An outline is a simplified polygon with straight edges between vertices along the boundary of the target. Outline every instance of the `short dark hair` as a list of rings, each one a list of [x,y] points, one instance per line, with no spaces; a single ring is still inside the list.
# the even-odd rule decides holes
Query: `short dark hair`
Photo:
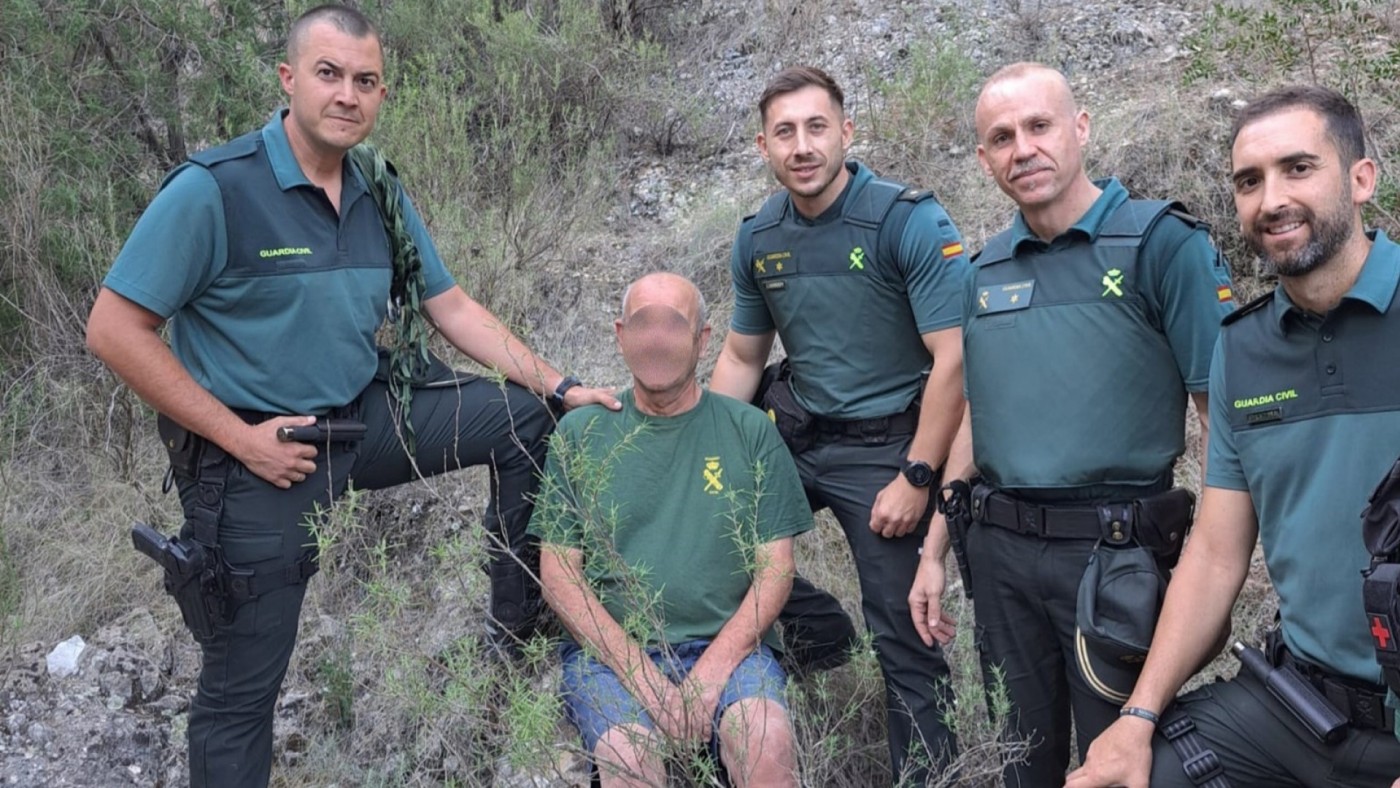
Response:
[[[340,4],[326,4],[311,9],[299,16],[292,24],[288,34],[286,55],[288,64],[294,62],[302,39],[307,31],[312,25],[322,22],[328,22],[341,32],[357,39],[372,36],[379,41],[379,31],[370,19],[356,9]]]
[[[826,91],[836,105],[844,111],[844,93],[837,83],[823,70],[810,66],[797,66],[784,69],[774,76],[767,84],[758,102],[761,120],[766,122],[766,112],[771,102],[778,97],[811,86],[818,87]]]
[[[1232,148],[1239,134],[1244,127],[1265,117],[1288,110],[1300,108],[1312,110],[1324,119],[1327,135],[1337,151],[1344,166],[1348,166],[1365,156],[1364,124],[1359,111],[1341,94],[1328,88],[1315,85],[1296,85],[1273,90],[1248,103],[1235,118],[1230,139]]]

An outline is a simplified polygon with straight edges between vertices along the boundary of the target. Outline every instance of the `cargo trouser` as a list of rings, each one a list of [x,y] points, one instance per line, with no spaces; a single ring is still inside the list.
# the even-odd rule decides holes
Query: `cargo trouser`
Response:
[[[318,507],[327,507],[352,482],[357,489],[378,489],[473,465],[488,465],[491,470],[490,502],[484,520],[491,546],[492,617],[508,630],[528,626],[539,605],[539,593],[522,564],[532,553],[525,537],[539,467],[554,420],[537,397],[520,387],[464,375],[459,386],[415,390],[411,411],[417,442],[416,455],[411,463],[393,420],[386,386],[375,380],[348,410],[368,426],[361,442],[319,447],[316,471],[287,490],[277,489],[216,449],[209,452],[200,474],[223,475],[224,493],[218,519],[218,538],[228,562],[236,568],[272,574],[296,564],[315,542],[306,520]],[[296,639],[305,582],[282,586],[241,605],[229,625],[219,627],[212,642],[204,645],[202,669],[189,716],[189,761],[192,786],[265,786],[270,778],[274,707]],[[187,516],[193,516],[197,488],[195,479],[176,477]]]
[[[1082,762],[1090,742],[1117,718],[1119,705],[1104,700],[1089,688],[1078,670],[1074,647],[1078,588],[1096,541],[1089,539],[1046,539],[979,522],[969,530],[966,545],[972,577],[976,643],[988,695],[1004,693],[1012,704],[1004,735],[1011,741],[1029,744],[1025,759],[1008,763],[1003,770],[1004,783],[1011,788],[1035,788],[1062,785],[1070,758],[1071,716],[1079,756]]]
[[[1242,671],[1232,679],[1218,681],[1181,696],[1175,703],[1189,716],[1201,745],[1215,753],[1231,788],[1274,788],[1305,787],[1388,788],[1400,775],[1400,744],[1392,733],[1353,726],[1339,742],[1327,746],[1310,733],[1252,674]],[[1193,788],[1179,756],[1160,731],[1153,739],[1153,763],[1150,785],[1154,788]]]
[[[919,553],[933,509],[933,498],[918,527],[905,536],[888,539],[869,529],[870,515],[877,494],[900,474],[912,435],[889,436],[877,443],[846,435],[819,435],[811,446],[793,455],[813,511],[829,506],[845,533],[859,577],[864,619],[870,633],[885,682],[890,755],[894,777],[899,784],[921,786],[938,779],[956,752],[956,740],[943,721],[953,706],[950,672],[941,648],[924,646],[914,628],[907,599],[918,565]],[[839,640],[843,616],[835,599],[805,583],[803,589],[796,588],[780,619],[786,624],[793,619],[810,621],[806,637],[815,637],[823,620],[837,633],[830,640]]]

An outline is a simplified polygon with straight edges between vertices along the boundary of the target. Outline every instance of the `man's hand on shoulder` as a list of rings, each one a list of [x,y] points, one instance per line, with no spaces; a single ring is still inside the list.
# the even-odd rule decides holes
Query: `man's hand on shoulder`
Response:
[[[242,432],[235,445],[227,446],[226,450],[260,478],[281,489],[289,489],[293,484],[303,482],[317,469],[314,460],[318,453],[316,446],[299,442],[281,442],[276,431],[283,426],[302,426],[314,424],[317,420],[312,416],[286,416],[274,418],[256,425],[250,425]]]
[[[1149,721],[1131,716],[1120,718],[1091,743],[1084,765],[1069,774],[1064,788],[1092,788],[1112,786],[1125,786],[1129,788],[1149,788],[1152,758],[1151,740],[1155,726]]]
[[[592,404],[601,405],[612,411],[621,411],[621,403],[615,396],[616,390],[612,388],[590,388],[579,385],[567,389],[562,400],[566,411]]]
[[[897,474],[893,480],[878,493],[871,511],[869,528],[886,539],[903,536],[914,530],[928,506],[929,489],[912,486],[902,474]]]

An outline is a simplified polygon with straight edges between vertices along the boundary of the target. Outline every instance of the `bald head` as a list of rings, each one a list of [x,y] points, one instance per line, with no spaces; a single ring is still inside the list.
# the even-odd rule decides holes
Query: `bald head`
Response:
[[[993,178],[1001,190],[1015,201],[1030,227],[1041,239],[1052,239],[1083,215],[1099,193],[1083,170],[1083,150],[1090,138],[1089,114],[1077,108],[1067,80],[1060,72],[1037,63],[1017,63],[997,71],[985,84],[979,96],[975,116],[978,137],[977,154],[985,173]]]
[[[697,385],[695,374],[699,359],[708,341],[709,327],[706,323],[704,299],[696,286],[684,277],[669,273],[652,273],[632,283],[623,294],[623,316],[614,323],[624,361],[632,374],[639,407],[648,412],[650,407],[663,408],[658,403],[672,402],[684,392],[694,392]]]
[[[1066,118],[1073,118],[1078,110],[1071,88],[1065,76],[1057,70],[1039,63],[1031,62],[1021,62],[1006,66],[993,73],[983,85],[976,105],[975,120],[979,141],[983,140],[988,127],[992,121],[991,110],[1000,101],[1008,100],[1017,101],[1030,96],[1037,96],[1043,99],[1043,105]]]
[[[697,336],[705,326],[707,319],[707,307],[703,295],[695,284],[683,276],[667,272],[655,272],[641,277],[626,288],[622,301],[622,324],[626,324],[634,315],[652,306],[662,307],[683,316]]]
[[[304,13],[294,21],[288,34],[286,55],[288,64],[295,64],[308,31],[317,24],[329,24],[338,31],[353,38],[362,39],[372,35],[378,42],[379,36],[377,28],[364,14],[348,6],[331,4],[318,6]]]

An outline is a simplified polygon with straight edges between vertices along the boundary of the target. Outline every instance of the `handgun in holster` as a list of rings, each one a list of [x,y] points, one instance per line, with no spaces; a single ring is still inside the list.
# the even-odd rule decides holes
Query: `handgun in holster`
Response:
[[[224,621],[223,599],[217,592],[217,574],[212,568],[210,558],[203,546],[194,540],[181,538],[169,539],[145,523],[137,523],[131,530],[133,544],[136,549],[154,560],[164,569],[164,589],[176,601],[185,624],[197,642],[206,643],[213,639],[215,625]]]
[[[280,427],[277,431],[278,440],[282,442],[298,442],[314,444],[339,443],[355,443],[363,440],[368,428],[364,423],[349,418],[329,418],[321,417],[314,424],[308,425],[288,426]]]
[[[972,505],[972,486],[968,481],[954,480],[941,488],[938,493],[936,504],[940,513],[944,515],[948,530],[950,546],[953,552],[963,584],[965,598],[972,599],[972,577],[966,549],[967,534],[973,522]]]

